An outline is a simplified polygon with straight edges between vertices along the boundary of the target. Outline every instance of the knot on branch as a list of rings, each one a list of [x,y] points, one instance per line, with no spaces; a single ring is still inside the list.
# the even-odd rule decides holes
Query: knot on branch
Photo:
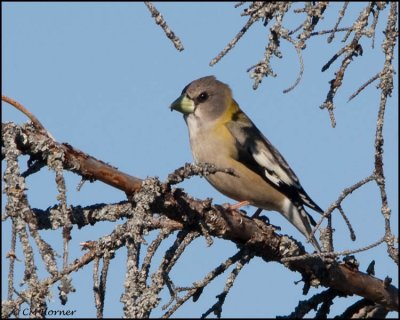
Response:
[[[158,178],[154,177],[150,177],[143,180],[141,184],[141,187],[139,191],[133,194],[131,199],[135,204],[135,210],[140,210],[144,212],[148,212],[151,208],[151,204],[155,202],[157,198],[162,194],[162,188],[161,183]]]

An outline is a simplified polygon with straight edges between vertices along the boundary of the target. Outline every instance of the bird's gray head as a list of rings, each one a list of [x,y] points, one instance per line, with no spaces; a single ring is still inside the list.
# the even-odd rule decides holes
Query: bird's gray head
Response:
[[[216,79],[215,76],[206,76],[193,81],[186,86],[182,91],[181,96],[170,105],[171,110],[175,110],[182,113],[186,116],[193,115],[202,119],[202,121],[211,121],[218,118],[221,114],[227,110],[233,100],[231,90],[228,85]]]

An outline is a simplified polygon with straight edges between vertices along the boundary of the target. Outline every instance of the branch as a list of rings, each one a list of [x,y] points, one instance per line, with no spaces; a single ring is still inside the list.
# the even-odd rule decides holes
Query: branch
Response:
[[[154,6],[151,2],[144,2],[147,7],[151,13],[153,18],[155,19],[156,24],[160,25],[160,26],[163,30],[168,38],[171,40],[175,47],[178,51],[183,51],[184,49],[183,45],[182,45],[181,41],[169,27],[163,17],[160,13]]]
[[[379,188],[381,196],[381,212],[385,221],[385,240],[387,244],[390,257],[398,264],[398,250],[395,246],[396,240],[391,231],[390,222],[391,210],[388,204],[385,182],[383,155],[383,146],[384,142],[383,135],[383,129],[385,110],[388,97],[390,97],[393,89],[393,76],[394,72],[393,68],[394,50],[397,40],[397,30],[396,26],[398,14],[397,11],[397,3],[390,3],[390,11],[385,32],[386,36],[382,46],[385,56],[385,61],[383,69],[380,75],[380,82],[379,87],[381,90],[381,95],[375,138],[375,167],[374,172],[377,184]]]
[[[39,120],[28,110],[21,104],[13,99],[8,97],[4,95],[2,95],[2,100],[8,103],[13,106],[27,116],[32,122],[36,129],[37,128],[39,130],[43,130],[43,132],[46,132],[46,130]]]
[[[52,271],[53,276],[46,282],[40,282],[46,286],[59,280],[65,275],[90,262],[96,257],[100,258],[109,250],[115,250],[122,246],[126,237],[132,237],[132,222],[140,228],[140,223],[148,230],[152,228],[152,213],[157,213],[168,218],[165,222],[174,221],[172,225],[183,230],[192,230],[200,234],[204,234],[204,229],[210,235],[231,241],[241,247],[245,246],[255,255],[260,257],[266,261],[275,261],[283,264],[291,270],[301,273],[304,281],[309,285],[323,285],[339,291],[344,294],[356,294],[382,305],[391,310],[398,310],[398,290],[391,284],[349,267],[344,263],[328,262],[324,260],[323,255],[307,255],[303,247],[293,239],[276,234],[273,227],[258,219],[253,219],[242,212],[230,210],[218,205],[212,205],[210,200],[201,201],[193,199],[181,189],[172,189],[170,180],[162,184],[158,179],[152,178],[144,180],[130,176],[68,145],[58,143],[48,137],[45,133],[36,131],[33,125],[27,124],[21,127],[11,123],[3,124],[3,135],[6,145],[10,143],[18,154],[25,154],[32,157],[41,158],[47,163],[54,153],[62,152],[64,156],[59,158],[64,169],[77,173],[86,178],[101,180],[124,191],[132,198],[132,203],[122,204],[123,208],[132,210],[133,218],[139,214],[143,219],[129,219],[126,225],[118,226],[115,231],[119,233],[118,242],[108,249],[102,244],[95,256],[82,257],[82,263],[66,266],[62,272]],[[94,211],[88,210],[87,220],[93,223]],[[29,218],[31,225],[35,225],[34,214]],[[120,235],[120,228],[125,228],[127,233],[123,236]],[[189,177],[192,173],[184,172],[181,177]],[[112,179],[103,172],[113,172]],[[59,221],[59,227],[63,227],[66,221]],[[77,223],[72,216],[69,223]],[[198,172],[205,174],[204,168]],[[101,208],[96,208],[96,212],[101,212]]]

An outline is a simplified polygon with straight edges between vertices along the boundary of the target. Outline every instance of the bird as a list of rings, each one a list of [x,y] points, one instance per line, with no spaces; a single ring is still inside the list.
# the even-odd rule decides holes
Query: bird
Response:
[[[318,242],[311,234],[312,226],[316,226],[315,219],[303,208],[306,206],[321,214],[323,210],[312,200],[301,185],[299,179],[281,154],[262,133],[242,110],[234,99],[230,87],[213,76],[206,76],[191,82],[183,88],[181,95],[170,105],[170,110],[182,113],[188,128],[190,144],[193,157],[196,163],[210,163],[219,168],[230,168],[235,173],[231,175],[224,172],[218,172],[206,176],[207,181],[216,189],[226,196],[241,203],[248,204],[266,210],[279,212],[307,238],[318,252],[322,252]]]

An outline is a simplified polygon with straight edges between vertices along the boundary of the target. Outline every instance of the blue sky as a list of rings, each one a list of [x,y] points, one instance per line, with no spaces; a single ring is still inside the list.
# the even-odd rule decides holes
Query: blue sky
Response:
[[[342,45],[343,34],[338,34],[332,45],[326,45],[327,36],[311,38],[303,52],[305,71],[301,83],[287,95],[281,92],[292,85],[298,75],[299,65],[295,51],[291,45],[282,41],[283,59],[273,58],[272,66],[278,77],[265,79],[255,92],[247,70],[262,58],[267,39],[267,30],[260,22],[248,31],[231,52],[212,68],[208,64],[225,46],[248,20],[230,3],[155,3],[171,28],[182,40],[185,50],[179,53],[156,24],[143,3],[2,3],[2,93],[19,101],[35,115],[59,142],[65,142],[136,177],[158,176],[162,180],[175,169],[192,160],[186,126],[180,114],[170,111],[168,107],[189,81],[211,74],[231,86],[236,100],[258,127],[282,153],[300,179],[307,193],[324,209],[337,199],[343,189],[371,174],[373,169],[375,128],[380,94],[373,84],[348,104],[347,99],[363,83],[382,69],[384,60],[380,46],[386,17],[382,15],[376,36],[375,50],[371,50],[371,40],[362,39],[364,53],[351,64],[335,100],[337,127],[332,129],[327,111],[319,108],[326,96],[331,78],[339,65],[339,60],[322,74],[320,69]],[[302,286],[292,284],[301,277],[276,263],[267,264],[256,257],[244,268],[227,298],[221,314],[225,317],[269,317],[289,314],[301,299]],[[356,231],[357,241],[352,243],[342,218],[335,212],[334,221],[336,250],[355,249],[379,240],[384,233],[384,222],[380,212],[379,189],[372,183],[353,193],[342,205]],[[238,250],[232,243],[216,239],[213,246],[207,247],[205,239],[198,239],[187,251],[172,273],[178,286],[189,286]],[[384,160],[389,204],[392,210],[392,224],[397,236],[398,212],[398,82],[395,76],[395,90],[387,105],[384,130],[385,144]],[[75,191],[80,177],[66,171],[69,204],[83,206],[98,203],[112,203],[126,199],[123,193],[99,182],[85,184],[80,192]],[[92,267],[72,275],[77,292],[70,295],[68,305],[61,308],[55,291],[48,308],[77,309],[79,317],[95,316],[92,289]],[[122,305],[119,300],[123,291],[126,251],[120,250],[111,264],[104,316],[122,317]],[[44,209],[56,203],[57,192],[53,173],[46,168],[27,179],[29,201],[33,207]],[[363,271],[374,258],[376,262],[376,277],[383,278],[388,275],[397,283],[397,268],[381,246],[356,255]],[[177,312],[176,316],[198,317],[216,301],[214,297],[222,291],[227,273],[205,290],[198,303],[189,303]],[[71,261],[81,256],[79,242],[93,240],[112,231],[116,223],[104,223],[81,230],[73,229],[71,245]],[[201,199],[212,197],[215,203],[233,202],[212,188],[204,179],[196,177],[180,184],[190,194]],[[268,212],[271,223],[282,227],[282,231],[304,242],[298,231],[276,212]],[[5,258],[10,237],[10,220],[2,224],[2,278],[6,279],[8,264]],[[2,103],[2,121],[26,122],[26,118],[10,106]],[[330,6],[319,30],[333,28],[340,5],[335,3]],[[62,254],[62,231],[44,231],[42,236]],[[351,3],[342,25],[347,26],[361,10],[362,4]],[[332,307],[333,314],[343,311],[350,301],[358,301],[358,297],[338,300]],[[303,15],[291,16],[289,29],[297,27]],[[160,316],[164,313],[159,307],[151,316]],[[21,262],[17,269],[19,276],[24,268]],[[172,235],[163,248],[173,243]],[[247,207],[246,211],[251,215],[255,208]],[[6,294],[6,287],[2,286],[2,299]],[[312,289],[309,296],[320,290]]]

